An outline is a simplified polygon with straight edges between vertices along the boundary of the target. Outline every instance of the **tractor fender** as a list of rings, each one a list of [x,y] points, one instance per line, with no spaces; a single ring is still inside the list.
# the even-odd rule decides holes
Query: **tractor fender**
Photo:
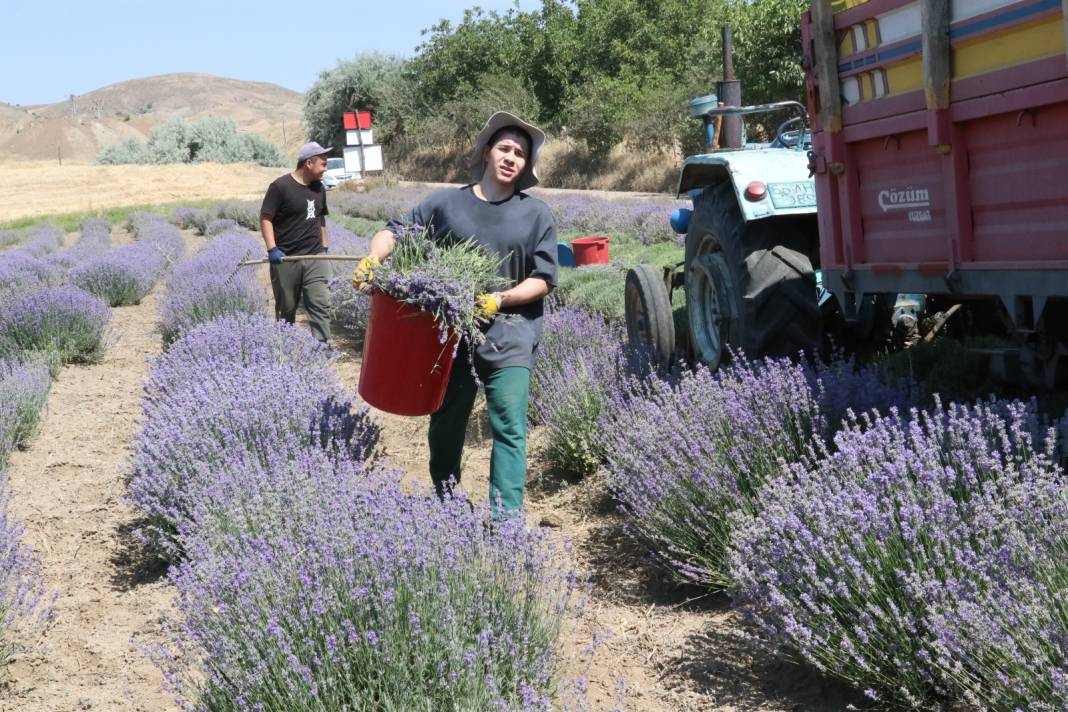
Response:
[[[798,150],[778,148],[754,148],[690,156],[685,160],[679,181],[677,195],[690,194],[730,182],[745,222],[777,216],[796,215],[814,215],[816,211],[815,186],[809,171],[807,153]],[[755,180],[766,185],[767,193],[760,200],[751,200],[746,197],[747,186]]]

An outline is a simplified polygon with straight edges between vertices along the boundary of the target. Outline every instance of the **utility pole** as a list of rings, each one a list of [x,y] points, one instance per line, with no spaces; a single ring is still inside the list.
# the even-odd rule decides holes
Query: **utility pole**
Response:
[[[285,122],[285,118],[284,113],[281,117],[283,137],[284,147],[285,152],[288,157],[288,142]]]
[[[57,152],[58,160],[60,167],[62,164],[62,151],[61,146],[57,145]]]

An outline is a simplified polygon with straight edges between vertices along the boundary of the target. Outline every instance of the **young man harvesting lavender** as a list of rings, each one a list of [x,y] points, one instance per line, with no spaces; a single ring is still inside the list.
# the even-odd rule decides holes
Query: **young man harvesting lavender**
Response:
[[[474,240],[502,258],[499,274],[513,285],[508,290],[477,296],[480,315],[489,323],[483,343],[474,352],[474,367],[484,385],[493,440],[489,494],[495,517],[513,516],[522,509],[526,476],[526,431],[530,370],[541,333],[544,300],[557,282],[557,236],[554,218],[546,203],[521,192],[539,183],[534,167],[545,137],[541,130],[504,111],[492,115],[477,137],[469,166],[474,183],[433,192],[402,221],[392,221],[372,238],[370,254],[362,260],[352,276],[355,287],[365,285],[375,267],[388,258],[402,229],[407,225],[425,225],[435,239]],[[431,416],[428,434],[431,478],[439,495],[445,495],[451,478],[459,482],[464,436],[478,387],[468,367],[453,368],[442,407]]]
[[[326,190],[320,181],[327,167],[326,156],[330,150],[313,141],[303,145],[299,150],[295,169],[272,182],[268,188],[261,207],[260,224],[270,263],[270,277],[275,300],[276,318],[292,324],[302,298],[313,335],[324,343],[330,339],[331,297],[328,285],[332,269],[326,261],[283,261],[283,257],[324,254],[328,249]]]

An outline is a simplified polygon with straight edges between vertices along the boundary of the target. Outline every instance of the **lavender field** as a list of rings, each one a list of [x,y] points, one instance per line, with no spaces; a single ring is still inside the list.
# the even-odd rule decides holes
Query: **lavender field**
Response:
[[[199,233],[197,250],[184,256],[169,224],[140,216],[130,245],[111,246],[108,226],[89,222],[72,246],[46,227],[7,239],[0,266],[16,276],[0,302],[20,317],[0,322],[0,454],[29,445],[54,374],[66,363],[97,360],[106,352],[112,307],[75,284],[90,264],[111,284],[136,284],[132,295],[159,289],[158,338],[165,350],[149,362],[123,493],[140,520],[132,535],[145,565],[163,566],[175,600],[159,632],[140,645],[182,706],[199,710],[373,710],[726,709],[724,688],[694,676],[684,684],[706,692],[683,703],[628,689],[623,658],[613,658],[596,674],[620,693],[595,693],[574,663],[619,633],[596,611],[612,605],[611,582],[586,580],[601,552],[580,525],[560,532],[537,525],[553,507],[568,523],[595,521],[655,579],[674,581],[692,624],[713,631],[723,620],[688,599],[710,597],[736,618],[755,658],[796,661],[806,680],[839,682],[854,706],[881,709],[1068,710],[1068,485],[1065,474],[1067,421],[1027,400],[994,397],[960,402],[927,399],[927,384],[840,357],[827,361],[733,359],[716,373],[698,367],[662,371],[629,345],[612,302],[629,259],[675,259],[682,249],[666,224],[672,201],[610,201],[568,196],[549,200],[563,232],[611,234],[614,264],[568,271],[549,316],[530,384],[534,485],[527,519],[496,520],[484,502],[461,493],[439,503],[421,471],[409,478],[400,465],[415,430],[398,437],[395,421],[360,404],[342,373],[356,361],[368,306],[341,268],[331,286],[340,335],[327,350],[302,329],[271,320],[262,277],[236,263],[262,254],[251,203],[176,211],[174,224]],[[50,625],[49,584],[0,506],[0,610],[10,613],[0,643]],[[332,195],[331,253],[363,255],[373,226],[411,206],[422,193],[414,189]],[[544,491],[602,492],[605,511],[568,511]],[[715,661],[724,651],[699,643],[689,656]],[[761,708],[804,708],[785,696]],[[734,694],[735,709],[758,698],[749,690]],[[645,640],[684,641],[647,630]],[[650,583],[642,607],[658,606]]]

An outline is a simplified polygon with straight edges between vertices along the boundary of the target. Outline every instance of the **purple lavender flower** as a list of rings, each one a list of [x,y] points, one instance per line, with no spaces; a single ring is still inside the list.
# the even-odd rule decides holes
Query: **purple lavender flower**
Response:
[[[351,277],[351,263],[338,262],[334,264],[333,275],[329,284],[334,315],[334,319],[359,332],[365,328],[369,310],[369,296],[352,288]],[[332,220],[327,220],[331,254],[361,256],[368,254],[369,248],[369,240],[355,234]]]
[[[47,363],[42,358],[0,358],[0,468],[5,466],[7,457],[13,448],[22,444],[30,437],[36,428],[40,413],[44,406],[52,382]]]
[[[235,499],[230,492],[219,495],[221,503],[242,502],[210,517],[186,543],[190,558],[173,571],[182,623],[175,631],[174,652],[160,657],[186,703],[206,709],[423,709],[545,709],[542,699],[551,688],[555,640],[573,588],[573,578],[557,545],[514,520],[487,527],[488,512],[458,499],[441,503],[431,496],[405,494],[394,477],[370,472],[352,461],[331,459],[322,451],[311,450],[283,461],[249,462],[228,482],[257,483]]]
[[[46,594],[45,583],[39,563],[30,549],[22,543],[23,527],[10,515],[6,473],[0,470],[0,668],[7,664],[12,654],[30,647],[29,641],[39,637],[40,629],[48,623],[51,617],[51,599]]]
[[[1063,471],[1053,463],[1054,440],[1046,437],[1032,406],[995,402],[968,407],[953,405],[928,412],[852,419],[829,446],[818,443],[813,451],[764,487],[753,508],[734,515],[734,535],[730,549],[730,573],[737,583],[733,594],[771,639],[823,670],[895,702],[916,707],[942,699],[990,709],[1062,709],[1066,698],[1055,687],[1056,672],[1065,665],[1063,598],[1066,592],[1063,557],[1068,518]]]
[[[167,290],[161,311],[161,329],[165,343],[170,343],[191,327],[219,316],[238,313],[254,314],[266,307],[266,299],[252,269],[238,266],[239,261],[262,255],[262,247],[246,233],[228,232],[215,238],[195,254],[179,262],[173,269],[167,281]]]
[[[192,327],[155,363],[146,382],[142,428],[134,440],[129,497],[151,522],[149,534],[162,557],[173,558],[180,554],[173,537],[204,504],[218,501],[217,488],[250,457],[255,460],[296,447],[297,452],[313,447],[356,462],[374,462],[379,431],[364,408],[356,411],[342,389],[329,375],[330,354],[309,335],[263,316],[233,315]]]
[[[107,305],[96,297],[74,287],[48,287],[17,297],[0,316],[0,342],[5,342],[22,351],[54,352],[63,363],[77,362],[90,363],[100,359],[106,346],[107,328],[112,313]]]

